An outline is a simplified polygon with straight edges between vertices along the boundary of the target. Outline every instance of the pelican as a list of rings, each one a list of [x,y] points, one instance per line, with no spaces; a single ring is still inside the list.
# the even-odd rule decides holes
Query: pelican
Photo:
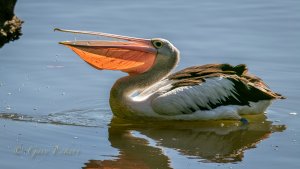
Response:
[[[177,64],[180,57],[180,52],[175,46],[166,39],[158,38],[147,39],[97,32],[69,30],[55,28],[56,31],[99,36],[115,39],[110,41],[98,40],[63,41],[59,43],[70,48],[86,62],[97,69],[104,70],[118,70],[128,73],[128,76],[123,77],[116,81],[111,90],[109,100],[112,111],[115,117],[126,119],[179,120],[209,120],[234,119],[244,121],[243,115],[256,114],[263,113],[274,99],[284,99],[283,96],[270,90],[270,89],[261,79],[256,76],[249,74],[246,65],[242,64],[234,66],[227,64],[211,64],[189,67],[175,73],[170,74]]]

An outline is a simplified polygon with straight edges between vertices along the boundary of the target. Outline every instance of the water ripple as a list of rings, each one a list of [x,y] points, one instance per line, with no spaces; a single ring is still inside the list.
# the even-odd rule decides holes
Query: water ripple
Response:
[[[36,115],[32,116],[30,115],[15,113],[0,113],[0,119],[8,119],[17,121],[34,122],[41,123],[45,123],[61,125],[71,125],[75,126],[94,127],[103,127],[103,126],[108,124],[111,118],[111,113],[109,109],[97,108],[80,108],[76,109],[72,109],[50,114],[48,115],[40,115],[42,116]]]

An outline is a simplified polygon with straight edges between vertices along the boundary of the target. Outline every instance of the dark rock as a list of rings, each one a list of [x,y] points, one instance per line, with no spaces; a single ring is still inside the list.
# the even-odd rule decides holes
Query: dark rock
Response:
[[[4,44],[17,39],[22,35],[21,30],[21,28],[23,21],[18,18],[14,13],[14,8],[17,0],[0,0],[0,49]]]

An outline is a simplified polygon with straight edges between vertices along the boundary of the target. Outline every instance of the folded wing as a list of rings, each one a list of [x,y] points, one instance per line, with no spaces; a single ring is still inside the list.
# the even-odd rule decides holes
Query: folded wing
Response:
[[[220,106],[233,105],[249,105],[249,102],[257,102],[261,100],[265,100],[280,99],[284,98],[281,95],[271,91],[267,85],[259,78],[249,74],[245,65],[232,66],[228,64],[211,64],[207,65],[190,67],[173,74],[166,78],[169,82],[169,87],[164,90],[160,96],[152,100],[152,107],[157,114],[170,115],[191,114],[200,110],[211,110]]]

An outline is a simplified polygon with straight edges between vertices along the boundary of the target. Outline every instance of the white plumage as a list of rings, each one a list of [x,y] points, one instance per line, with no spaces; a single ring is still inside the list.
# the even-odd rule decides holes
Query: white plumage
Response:
[[[233,85],[234,85],[231,81],[221,77],[213,78],[208,79],[205,83],[202,83],[198,85],[192,86],[186,86],[177,88],[160,96],[156,98],[152,101],[152,106],[155,111],[160,114],[171,115],[186,114],[190,114],[194,112],[191,110],[196,110],[200,107],[204,107],[208,109],[212,109],[208,103],[215,104],[223,100],[224,100],[235,92]]]

